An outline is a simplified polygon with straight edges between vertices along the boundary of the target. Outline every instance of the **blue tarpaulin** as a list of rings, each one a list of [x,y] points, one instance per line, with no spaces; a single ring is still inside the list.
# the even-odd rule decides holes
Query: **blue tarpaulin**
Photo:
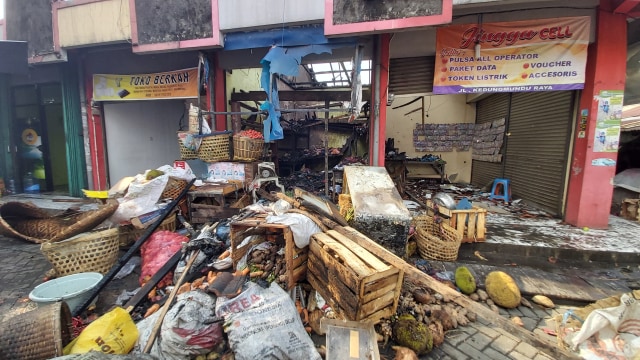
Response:
[[[262,104],[261,110],[267,110],[269,115],[263,124],[263,134],[266,142],[283,139],[284,137],[282,128],[279,121],[281,114],[277,109],[279,106],[279,101],[277,87],[277,82],[272,82],[273,74],[278,74],[290,76],[298,76],[302,57],[309,54],[316,53],[331,53],[334,48],[344,46],[338,45],[324,44],[326,45],[311,45],[292,47],[272,47],[265,57],[261,61],[262,66],[261,83],[261,88],[266,92],[268,100]],[[268,94],[271,93],[270,100]]]
[[[333,38],[327,38],[324,34],[324,29],[322,25],[310,25],[297,27],[272,29],[260,31],[240,32],[228,33],[224,35],[224,50],[236,50],[258,48],[262,48],[274,46],[297,46],[327,44],[332,44],[355,45],[358,39],[349,37]]]

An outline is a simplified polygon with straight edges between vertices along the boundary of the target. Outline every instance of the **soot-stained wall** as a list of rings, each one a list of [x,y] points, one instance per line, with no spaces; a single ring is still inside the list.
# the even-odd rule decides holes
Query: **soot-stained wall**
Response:
[[[211,0],[146,0],[142,1],[138,0],[135,3],[138,38],[139,45],[208,38],[212,37],[212,15]]]
[[[51,0],[8,0],[6,3],[6,14],[5,18],[6,24],[7,39],[11,40],[28,41],[28,54],[30,57],[53,53],[54,47],[52,25],[52,9]]]
[[[364,22],[400,19],[421,16],[438,15],[442,13],[442,0],[423,0],[419,1],[411,0],[334,0],[333,18],[336,25]]]

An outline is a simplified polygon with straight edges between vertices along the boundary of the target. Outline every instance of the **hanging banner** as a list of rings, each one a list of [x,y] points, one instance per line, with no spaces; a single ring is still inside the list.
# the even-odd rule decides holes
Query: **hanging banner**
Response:
[[[159,73],[127,75],[101,74],[94,74],[93,79],[94,101],[120,101],[143,100],[195,98],[198,97],[197,68],[190,68],[181,70]]]
[[[548,91],[582,89],[584,84],[589,36],[590,17],[569,17],[565,18],[542,19],[512,22],[453,25],[437,29],[436,50],[436,58],[433,93],[438,94]]]

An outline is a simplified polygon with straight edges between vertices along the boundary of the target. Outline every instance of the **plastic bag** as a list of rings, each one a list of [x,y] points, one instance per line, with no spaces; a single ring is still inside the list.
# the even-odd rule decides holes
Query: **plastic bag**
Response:
[[[141,247],[142,269],[139,280],[141,287],[150,278],[176,253],[181,250],[183,242],[188,242],[188,237],[166,230],[154,232],[151,236]],[[161,288],[171,284],[173,275],[170,271],[158,284],[157,287]]]
[[[265,219],[267,223],[275,223],[289,226],[293,234],[295,244],[299,249],[308,246],[311,235],[322,232],[319,226],[308,217],[302,214],[294,213],[287,213],[279,216],[269,216]]]
[[[216,315],[225,319],[225,331],[228,335],[230,347],[234,351],[236,360],[273,359],[292,360],[303,359],[320,360],[321,358],[304,328],[295,306],[288,294],[278,286],[274,285],[267,288],[263,288],[253,283],[249,283],[248,288],[236,297],[231,299],[225,298],[218,298],[216,305]]]
[[[140,265],[141,261],[141,258],[137,256],[133,256],[132,258],[128,260],[126,264],[122,267],[114,277],[116,278],[114,279],[121,279],[127,276],[132,273],[135,268]]]
[[[64,354],[82,354],[93,350],[108,354],[125,354],[129,353],[135,344],[138,338],[138,331],[135,324],[127,311],[122,308],[118,307],[110,311],[91,323],[81,332],[79,336],[70,343],[64,349]]]
[[[620,306],[598,309],[591,312],[577,333],[571,333],[566,336],[565,340],[574,350],[578,350],[581,357],[585,359],[618,358],[636,359],[640,352],[640,338],[637,331],[638,323],[640,319],[640,303],[630,294],[623,294],[620,299]]]
[[[193,355],[207,354],[223,342],[222,322],[216,322],[217,319],[214,312],[215,299],[211,296],[200,291],[190,291],[177,296],[177,301],[166,314],[157,338],[149,354],[159,359],[176,360],[186,360],[191,359]],[[134,353],[141,353],[146,346],[151,332],[161,312],[157,312],[137,324],[140,334],[140,338],[134,349]]]

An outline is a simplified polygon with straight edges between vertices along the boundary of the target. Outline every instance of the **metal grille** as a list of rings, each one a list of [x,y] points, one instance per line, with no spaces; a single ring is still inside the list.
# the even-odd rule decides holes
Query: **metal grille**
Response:
[[[433,84],[435,57],[431,56],[424,56],[422,57],[400,58],[394,58],[390,59],[389,79],[389,93],[396,95],[408,94],[429,93],[433,91]]]
[[[506,93],[500,93],[488,97],[476,103],[476,123],[478,124],[492,121],[503,118],[507,118],[509,109],[509,102],[510,94]],[[502,177],[502,163],[496,163],[474,160],[472,162],[472,184],[476,186],[482,187],[492,182],[493,179]]]
[[[567,163],[573,113],[573,92],[567,91],[559,92],[513,93],[512,100],[506,154],[505,177],[511,179],[512,193],[517,196],[554,214],[559,215],[563,213],[562,207],[565,185]]]

